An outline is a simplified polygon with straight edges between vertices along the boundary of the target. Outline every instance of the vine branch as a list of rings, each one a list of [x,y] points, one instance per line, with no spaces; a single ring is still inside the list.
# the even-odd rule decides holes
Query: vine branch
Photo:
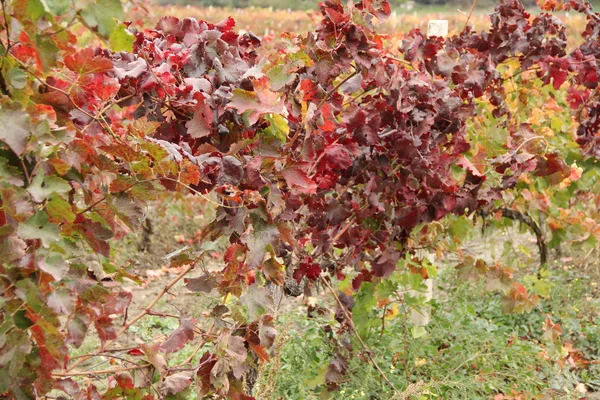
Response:
[[[178,282],[194,268],[204,253],[202,253],[194,262],[184,267],[182,271],[162,289],[154,299],[141,312],[128,322],[118,331],[113,339],[108,341],[101,347],[94,352],[80,358],[62,372],[67,373],[71,371],[80,364],[92,357],[96,356],[105,351],[105,349],[115,342],[118,338],[134,324],[145,316],[150,314],[152,309],[163,296]]]

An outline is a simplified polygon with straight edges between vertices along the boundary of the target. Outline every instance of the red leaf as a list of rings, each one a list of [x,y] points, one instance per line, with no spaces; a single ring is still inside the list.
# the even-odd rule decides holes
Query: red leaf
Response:
[[[268,354],[263,346],[259,345],[250,344],[250,348],[255,352],[259,359],[260,360],[264,362],[269,362],[269,358]]]
[[[111,295],[107,297],[107,301],[104,305],[104,310],[106,314],[121,314],[125,312],[131,302],[132,298],[132,292],[122,291],[115,295]]]
[[[214,25],[218,29],[223,32],[228,31],[230,31],[235,25],[236,24],[234,19],[230,16],[228,17],[222,21]]]
[[[384,251],[382,255],[377,258],[373,263],[372,266],[373,275],[380,277],[387,277],[391,275],[395,269],[397,262],[399,258],[400,254],[388,248]]]
[[[300,165],[294,165],[279,171],[284,178],[287,184],[290,188],[294,188],[303,193],[312,194],[316,193],[316,185],[307,175],[301,168]]]
[[[352,152],[350,146],[337,143],[326,146],[324,151],[326,160],[329,166],[334,169],[345,169],[351,166],[354,160],[355,153]]]
[[[197,322],[195,318],[185,317],[180,320],[180,326],[174,331],[172,333],[166,341],[161,344],[160,348],[166,353],[171,353],[180,350],[184,347],[186,343],[194,338],[194,330],[196,322]]]
[[[129,350],[127,353],[131,355],[137,356],[141,356],[145,354],[144,353],[141,349],[137,348],[136,348]]]
[[[302,279],[306,276],[308,280],[314,281],[319,278],[322,271],[318,263],[312,263],[312,257],[309,256],[300,263],[298,267],[293,274],[294,279],[299,283],[300,283]]]
[[[369,271],[365,269],[363,269],[352,281],[352,286],[354,290],[359,290],[363,282],[371,282],[373,274]]]
[[[193,138],[201,138],[210,135],[212,131],[213,117],[213,112],[209,105],[205,104],[205,97],[202,94],[195,96],[198,101],[198,105],[191,120],[186,123],[187,133]]]
[[[206,273],[199,277],[195,278],[185,279],[185,283],[188,290],[195,292],[202,292],[209,293],[214,288],[216,281],[215,277],[209,274],[210,273]]]
[[[109,340],[116,339],[116,332],[114,327],[112,323],[112,319],[109,316],[105,315],[94,320],[94,324],[96,328],[98,335],[102,342]]]
[[[93,49],[89,48],[84,48],[83,50],[69,54],[64,57],[64,62],[66,67],[71,70],[77,72],[82,75],[93,73],[105,72],[113,69],[113,63],[108,59],[104,57],[95,55]]]
[[[470,172],[473,176],[478,177],[479,177],[483,176],[481,172],[472,164],[470,160],[463,156],[460,156],[458,159],[456,164],[462,168],[466,171]]]
[[[130,390],[135,388],[135,385],[130,375],[126,373],[121,373],[119,374],[114,376],[114,378],[120,388],[124,391]]]
[[[192,371],[184,371],[166,377],[164,381],[165,389],[167,394],[174,394],[178,393],[182,391],[189,386],[192,382]]]
[[[216,363],[217,359],[216,355],[207,352],[204,353],[199,361],[199,366],[197,374],[197,378],[196,382],[199,398],[205,395],[212,389],[211,378],[211,371]]]

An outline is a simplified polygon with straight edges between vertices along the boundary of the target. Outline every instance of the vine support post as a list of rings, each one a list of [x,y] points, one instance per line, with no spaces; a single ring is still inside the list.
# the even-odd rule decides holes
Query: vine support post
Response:
[[[430,20],[428,24],[428,36],[446,37],[448,33],[448,20]],[[431,317],[430,308],[426,307],[424,309],[418,310],[413,309],[411,313],[411,321],[414,326],[425,326],[429,324]],[[424,283],[425,287],[425,291],[410,291],[412,296],[424,296],[426,302],[432,300],[433,296],[433,290],[434,284],[433,279],[425,279]],[[419,250],[420,254],[419,253],[420,258],[428,258],[430,262],[435,261],[433,253],[431,254],[424,250]]]

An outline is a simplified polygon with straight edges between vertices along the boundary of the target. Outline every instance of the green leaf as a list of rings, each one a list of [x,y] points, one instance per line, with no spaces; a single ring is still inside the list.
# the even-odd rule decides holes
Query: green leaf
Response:
[[[43,65],[45,71],[49,71],[52,67],[56,66],[57,61],[60,50],[53,40],[49,38],[41,38],[37,44],[37,49]]]
[[[393,294],[398,290],[398,283],[396,282],[394,274],[388,278],[384,279],[377,285],[376,290],[377,294],[380,299],[386,299]]]
[[[274,140],[282,144],[286,141],[289,134],[289,127],[287,122],[285,118],[278,114],[269,114],[264,117],[270,124],[270,126],[260,131],[261,134],[267,139]]]
[[[38,173],[34,178],[27,190],[32,196],[33,200],[39,203],[47,199],[51,194],[56,193],[61,194],[69,192],[72,188],[70,184],[65,180],[56,176],[48,176],[44,177],[43,173]]]
[[[69,269],[69,267],[63,256],[59,254],[55,253],[50,254],[46,255],[38,261],[38,267],[43,271],[53,276],[56,281],[63,279],[66,275]]]
[[[59,15],[59,16],[67,12],[71,4],[71,0],[44,0],[47,7],[50,11],[52,14]]]
[[[99,34],[105,38],[109,38],[117,26],[116,20],[123,20],[125,17],[122,5],[120,0],[89,0],[87,1],[83,1],[83,6],[79,8],[81,17],[87,26],[93,29],[96,29]]]
[[[273,307],[273,301],[270,290],[264,287],[260,287],[254,284],[249,287],[247,292],[244,295],[240,297],[240,302],[247,306],[251,320],[255,320],[262,315],[270,311]]]
[[[30,131],[30,118],[28,114],[20,108],[20,106],[8,103],[0,105],[0,140],[7,144],[13,152],[19,156],[21,156],[25,150]]]
[[[368,336],[369,330],[374,324],[375,320],[373,317],[373,310],[376,309],[377,301],[374,295],[375,291],[374,284],[371,282],[363,282],[359,291],[354,297],[354,305],[352,309],[352,318],[360,336],[364,338]]]
[[[134,39],[134,35],[127,30],[122,24],[114,30],[110,36],[110,45],[113,51],[118,52],[123,51],[128,52],[132,52]]]
[[[69,203],[59,196],[55,194],[51,194],[46,205],[46,211],[51,219],[55,222],[64,222],[73,223],[76,217],[75,213],[73,212],[72,207]]]
[[[20,329],[25,330],[34,325],[34,324],[30,319],[26,317],[26,310],[24,309],[20,309],[22,310],[19,310],[13,314],[13,321],[16,327]]]
[[[296,74],[291,74],[285,71],[283,65],[276,65],[265,74],[269,77],[269,83],[271,90],[278,91],[283,88],[287,84],[292,82],[295,78]]]
[[[0,180],[4,181],[12,185],[19,186],[23,186],[24,184],[23,177],[20,169],[10,164],[9,160],[3,157],[0,157]]]
[[[467,235],[473,227],[473,223],[470,220],[463,216],[460,216],[449,225],[448,231],[452,237],[460,240],[465,239]]]
[[[46,14],[50,12],[46,3],[44,0],[13,0],[13,8],[17,17],[33,21],[37,21]]]
[[[27,74],[24,70],[19,67],[14,67],[9,70],[8,75],[8,80],[11,86],[18,90],[25,88],[27,83]]]
[[[422,282],[423,282],[423,277],[419,274],[411,273],[408,275],[410,288],[414,290],[419,290]]]
[[[309,388],[313,389],[324,384],[325,384],[327,371],[328,371],[329,364],[325,363],[320,366],[316,371],[316,375],[306,380],[305,383]]]
[[[416,339],[423,337],[427,335],[427,331],[426,331],[425,327],[421,326],[413,326],[411,329],[412,337]]]
[[[242,236],[242,242],[247,246],[249,250],[246,262],[247,262],[249,268],[254,269],[262,264],[268,245],[272,246],[280,235],[277,226],[268,224],[258,217],[252,216],[252,229],[247,230]]]
[[[42,211],[38,211],[37,213],[24,222],[19,225],[17,232],[20,237],[24,239],[40,239],[45,247],[49,246],[52,243],[59,240],[60,238],[58,226],[49,222],[48,215]]]

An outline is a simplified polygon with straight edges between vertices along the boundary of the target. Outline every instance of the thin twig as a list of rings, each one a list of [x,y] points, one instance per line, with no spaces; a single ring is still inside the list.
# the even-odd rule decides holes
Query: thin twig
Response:
[[[108,197],[104,196],[103,197],[93,203],[87,207],[83,210],[77,213],[77,215],[85,214],[87,212],[91,210],[96,206],[106,200],[107,198]],[[134,183],[130,186],[126,188],[120,192],[125,193],[130,190],[137,185],[140,184],[146,183],[162,179],[164,178],[152,178],[150,179],[149,179],[138,181]]]
[[[68,22],[66,26],[62,27],[56,31],[48,32],[41,33],[40,36],[44,37],[53,36],[58,34],[68,29],[74,25],[77,21],[77,14],[75,14],[72,19]]]
[[[508,161],[519,152],[522,147],[529,142],[538,139],[543,141],[546,147],[544,152],[547,152],[550,145],[546,139],[542,136],[538,135],[525,139],[516,149],[502,157],[501,161],[492,164],[502,164]],[[497,168],[493,165],[489,168],[482,175],[486,175],[494,169]]]
[[[57,377],[85,376],[103,375],[108,374],[113,374],[121,372],[142,369],[147,368],[153,366],[150,364],[145,364],[143,365],[139,365],[128,367],[101,370],[89,371],[84,371],[60,372],[52,373],[52,376]]]
[[[75,362],[64,371],[62,372],[69,372],[82,363],[90,358],[102,353],[108,347],[112,344],[126,331],[134,324],[145,316],[149,314],[151,310],[164,295],[178,282],[194,268],[200,259],[205,253],[202,253],[194,262],[184,267],[180,274],[168,283],[158,294],[148,306],[144,309],[135,317],[126,324],[118,331],[113,339],[108,341],[100,348],[94,352],[86,356],[82,357]]]
[[[354,217],[353,217],[349,219],[342,229],[340,229],[332,239],[331,242],[332,244],[336,242],[350,227],[355,221]]]
[[[462,31],[463,32],[467,29],[468,25],[468,23],[473,13],[478,0],[474,0],[469,13],[465,22],[465,24]]]
[[[389,55],[385,56],[390,59],[401,63],[407,66],[416,71],[418,71],[411,63],[405,60]]]
[[[9,26],[6,11],[6,0],[0,0],[0,3],[2,7],[2,10],[7,39],[7,44],[5,50],[6,55],[8,55],[11,47],[10,34]],[[0,64],[0,91],[4,94],[10,97],[10,93],[6,85],[6,81],[1,71],[2,71],[7,57],[2,57],[2,61]]]
[[[349,75],[340,82],[330,90],[326,93],[322,100],[318,103],[317,108],[319,110],[323,104],[327,101],[329,97],[335,93],[342,85],[352,78],[360,73],[360,71],[359,70],[355,70],[352,74]]]
[[[243,208],[243,205],[237,206],[230,206],[222,203],[218,203],[205,196],[205,195],[188,185],[176,179],[168,177],[163,177],[159,179],[161,179],[168,180],[177,183],[182,186],[186,188],[195,194],[201,197],[208,202],[219,207],[227,208],[232,209],[236,209]]]

